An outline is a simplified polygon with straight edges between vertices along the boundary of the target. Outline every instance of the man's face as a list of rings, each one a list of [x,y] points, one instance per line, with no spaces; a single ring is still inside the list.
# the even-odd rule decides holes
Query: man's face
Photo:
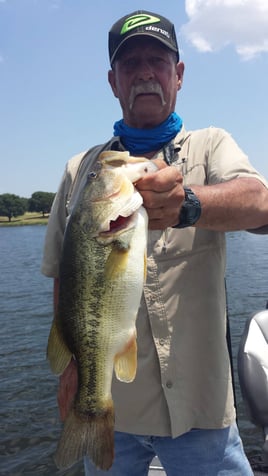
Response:
[[[121,49],[115,62],[113,70],[109,71],[109,81],[115,95],[119,100],[122,108],[124,120],[130,127],[147,128],[153,127],[164,121],[170,113],[174,111],[177,93],[181,86],[183,76],[184,66],[182,62],[176,64],[175,54],[165,47],[158,41],[153,39],[142,37],[129,39]]]

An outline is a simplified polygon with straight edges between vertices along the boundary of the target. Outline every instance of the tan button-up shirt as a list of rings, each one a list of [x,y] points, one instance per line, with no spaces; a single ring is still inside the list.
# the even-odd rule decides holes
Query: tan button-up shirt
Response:
[[[183,229],[168,229],[164,231],[150,231],[148,245],[147,278],[137,320],[138,368],[134,382],[126,384],[114,379],[112,388],[116,419],[115,426],[117,430],[133,433],[175,437],[193,428],[221,428],[229,425],[235,420],[235,414],[229,358],[226,340],[226,306],[224,278],[225,274],[225,233],[191,227]],[[184,176],[184,185],[197,185],[214,184],[241,177],[256,177],[267,186],[265,181],[250,164],[247,158],[227,132],[212,127],[191,132],[181,131],[174,140],[175,152],[173,165],[180,168]],[[42,270],[47,276],[57,277],[64,231],[67,217],[71,210],[79,191],[85,182],[88,171],[93,169],[100,151],[114,148],[119,142],[118,138],[114,138],[106,144],[93,148],[85,154],[80,154],[69,161],[53,206],[47,230]],[[161,150],[157,157],[164,156]]]

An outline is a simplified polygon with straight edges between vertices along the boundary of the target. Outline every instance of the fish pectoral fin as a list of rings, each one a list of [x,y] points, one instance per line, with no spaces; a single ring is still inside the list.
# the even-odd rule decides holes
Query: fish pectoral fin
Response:
[[[106,279],[113,279],[117,278],[117,276],[124,273],[126,269],[128,262],[128,250],[114,248],[111,252],[106,262],[105,267],[105,271]]]
[[[72,357],[72,354],[66,344],[61,333],[58,328],[57,323],[55,318],[52,323],[48,340],[47,351],[47,357],[49,361],[52,372],[57,375],[61,375],[65,369],[68,365]]]
[[[137,350],[136,335],[131,338],[131,339],[127,344],[122,352],[116,354],[114,361],[114,368],[117,379],[123,382],[132,382],[135,378],[137,367]]]

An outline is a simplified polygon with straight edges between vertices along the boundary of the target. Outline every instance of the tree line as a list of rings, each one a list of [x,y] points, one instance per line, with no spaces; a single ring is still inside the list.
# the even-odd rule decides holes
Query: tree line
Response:
[[[30,198],[24,198],[14,194],[5,193],[0,195],[0,216],[7,217],[9,222],[10,222],[12,218],[22,215],[27,212],[33,212],[42,213],[44,217],[46,213],[49,214],[51,209],[52,204],[56,193],[37,191],[32,194]]]

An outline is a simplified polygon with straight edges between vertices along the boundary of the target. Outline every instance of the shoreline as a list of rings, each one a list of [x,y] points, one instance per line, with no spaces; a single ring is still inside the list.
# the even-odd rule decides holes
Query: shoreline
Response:
[[[9,222],[7,217],[0,217],[0,227],[9,227],[19,226],[40,225],[47,225],[49,216],[47,215],[44,216],[36,213],[25,213],[24,215],[12,218]]]

